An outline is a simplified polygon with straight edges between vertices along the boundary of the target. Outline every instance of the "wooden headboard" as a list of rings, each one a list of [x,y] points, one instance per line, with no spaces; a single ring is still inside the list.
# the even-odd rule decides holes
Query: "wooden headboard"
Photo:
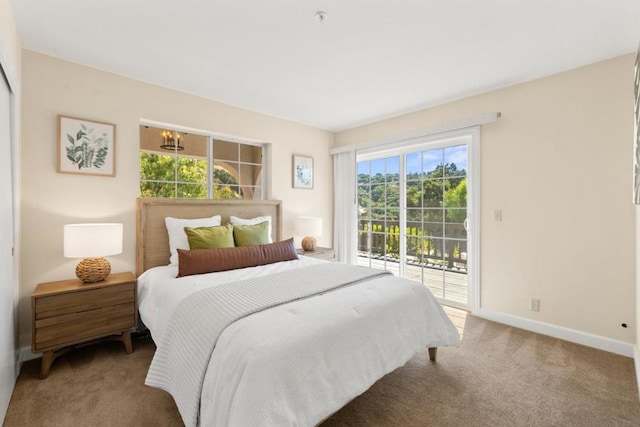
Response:
[[[166,216],[189,219],[209,217],[215,215],[222,215],[222,224],[228,223],[231,215],[243,218],[271,215],[272,219],[272,238],[276,241],[281,240],[282,226],[281,201],[273,200],[205,200],[138,198],[136,209],[136,275],[138,276],[148,269],[157,266],[168,265],[170,256],[168,236],[164,220]]]

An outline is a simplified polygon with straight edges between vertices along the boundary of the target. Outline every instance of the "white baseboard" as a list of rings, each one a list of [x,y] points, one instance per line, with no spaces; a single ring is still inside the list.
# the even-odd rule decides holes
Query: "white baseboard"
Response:
[[[20,348],[19,355],[19,363],[22,364],[23,362],[38,358],[39,358],[43,355],[39,354],[41,353],[35,354],[31,352],[31,348],[29,346],[25,346],[25,347]]]
[[[610,352],[624,356],[634,358],[634,344],[600,336],[593,334],[525,318],[517,316],[480,309],[479,311],[473,314],[478,317],[515,327],[542,334],[579,344]],[[635,356],[636,370],[638,372],[638,356]]]

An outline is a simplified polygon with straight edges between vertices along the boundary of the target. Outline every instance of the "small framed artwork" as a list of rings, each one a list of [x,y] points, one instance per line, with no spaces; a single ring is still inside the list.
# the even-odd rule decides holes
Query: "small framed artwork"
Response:
[[[297,155],[293,155],[293,188],[309,189],[313,189],[313,158],[311,157]]]
[[[82,119],[60,115],[58,115],[58,130],[57,169],[59,173],[65,173],[106,176],[115,177],[115,124]]]

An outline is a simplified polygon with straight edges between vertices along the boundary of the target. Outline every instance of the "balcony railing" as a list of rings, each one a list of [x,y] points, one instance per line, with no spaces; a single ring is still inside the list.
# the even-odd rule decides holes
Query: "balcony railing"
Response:
[[[453,238],[423,234],[423,224],[415,222],[408,222],[405,232],[406,238],[406,264],[411,265],[451,270],[466,274],[467,266],[467,240],[461,236]],[[400,231],[399,222],[384,220],[360,220],[358,230],[358,248],[359,256],[365,256],[376,259],[399,262],[400,254]]]

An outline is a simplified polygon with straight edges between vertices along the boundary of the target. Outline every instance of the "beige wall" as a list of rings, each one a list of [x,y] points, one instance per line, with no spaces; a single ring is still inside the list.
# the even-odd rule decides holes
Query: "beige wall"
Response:
[[[338,133],[335,146],[359,143],[495,111],[503,113],[500,121],[481,127],[481,309],[518,316],[632,343],[636,341],[634,253],[635,220],[632,202],[633,55],[627,55],[578,69]],[[528,311],[528,300],[533,297],[541,300],[540,313]],[[495,222],[492,215],[495,209],[503,210],[503,222]],[[624,322],[630,326],[625,329],[620,326]]]
[[[19,37],[13,16],[12,8],[9,0],[0,0],[0,31],[1,35],[0,40],[0,60],[5,59],[1,57],[7,55],[7,60],[10,61],[15,69],[7,70],[11,75],[9,77],[10,83],[14,79],[19,80],[19,69],[21,61],[21,46]]]
[[[135,200],[139,193],[139,123],[141,118],[263,141],[271,144],[270,198],[284,200],[284,237],[292,234],[294,217],[300,215],[323,216],[325,229],[318,244],[327,246],[332,244],[333,187],[331,159],[328,152],[333,140],[331,133],[145,83],[28,51],[23,51],[23,132],[22,155],[22,250],[19,322],[22,347],[30,344],[30,294],[38,282],[72,278],[77,260],[62,258],[62,225],[69,222],[110,221],[124,222],[125,231],[124,253],[111,258],[112,271],[134,271],[135,221]],[[116,177],[97,177],[56,173],[56,114],[61,114],[117,124]],[[314,156],[315,181],[313,190],[291,189],[291,167],[293,153]]]

